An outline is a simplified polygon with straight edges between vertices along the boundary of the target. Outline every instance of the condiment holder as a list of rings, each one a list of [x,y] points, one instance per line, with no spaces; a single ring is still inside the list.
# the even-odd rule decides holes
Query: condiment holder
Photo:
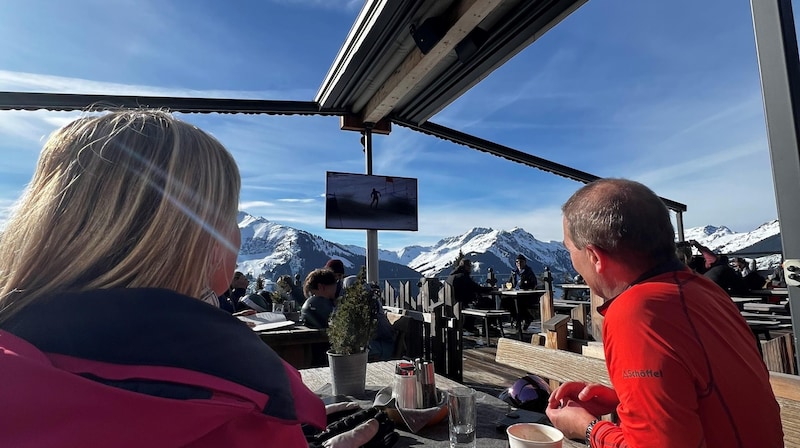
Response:
[[[386,411],[390,418],[397,424],[402,423],[414,433],[426,426],[437,423],[447,415],[446,395],[435,387],[434,362],[418,359],[414,361],[401,361],[396,364],[395,373],[392,386],[381,389],[376,396],[373,405]]]
[[[447,406],[446,393],[440,390],[436,389],[437,399],[436,405],[432,407],[419,409],[401,408],[397,408],[397,401],[392,396],[392,387],[386,387],[378,391],[374,400],[373,406],[383,410],[396,425],[404,424],[413,434],[427,426],[433,425],[438,423],[447,417]]]

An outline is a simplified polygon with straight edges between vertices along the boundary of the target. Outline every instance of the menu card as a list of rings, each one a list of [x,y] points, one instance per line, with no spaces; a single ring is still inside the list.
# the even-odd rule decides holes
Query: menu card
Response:
[[[248,324],[255,331],[262,331],[285,327],[293,325],[294,321],[287,320],[283,313],[269,312],[262,312],[246,316],[237,316],[240,320]]]

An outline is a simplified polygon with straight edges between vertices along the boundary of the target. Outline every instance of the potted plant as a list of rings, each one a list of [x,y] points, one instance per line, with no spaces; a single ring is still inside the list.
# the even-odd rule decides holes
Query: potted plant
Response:
[[[344,290],[344,295],[340,298],[330,319],[327,333],[331,348],[328,352],[328,356],[334,395],[355,395],[362,394],[365,389],[367,354],[368,346],[377,325],[377,303],[372,291],[366,284],[365,275],[365,268],[361,268],[355,283]]]
[[[273,312],[283,312],[284,310],[285,295],[279,288],[275,288],[277,289],[269,294],[272,302],[272,308]]]

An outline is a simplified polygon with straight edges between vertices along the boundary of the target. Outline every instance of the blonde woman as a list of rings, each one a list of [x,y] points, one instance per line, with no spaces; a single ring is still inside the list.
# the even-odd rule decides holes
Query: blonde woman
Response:
[[[0,435],[1,446],[103,446],[126,447],[159,446],[306,446],[300,423],[325,427],[326,417],[323,403],[303,385],[297,371],[287,365],[246,326],[217,306],[216,296],[228,289],[241,239],[236,222],[240,177],[230,152],[208,134],[159,110],[118,111],[79,119],[56,131],[45,144],[32,180],[0,238]]]

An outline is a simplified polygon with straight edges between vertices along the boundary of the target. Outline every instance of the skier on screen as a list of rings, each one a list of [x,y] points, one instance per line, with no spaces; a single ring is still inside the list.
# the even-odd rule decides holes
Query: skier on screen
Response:
[[[379,201],[380,197],[380,193],[374,188],[373,187],[371,194],[371,201],[370,208],[374,207],[377,208],[378,206]]]

